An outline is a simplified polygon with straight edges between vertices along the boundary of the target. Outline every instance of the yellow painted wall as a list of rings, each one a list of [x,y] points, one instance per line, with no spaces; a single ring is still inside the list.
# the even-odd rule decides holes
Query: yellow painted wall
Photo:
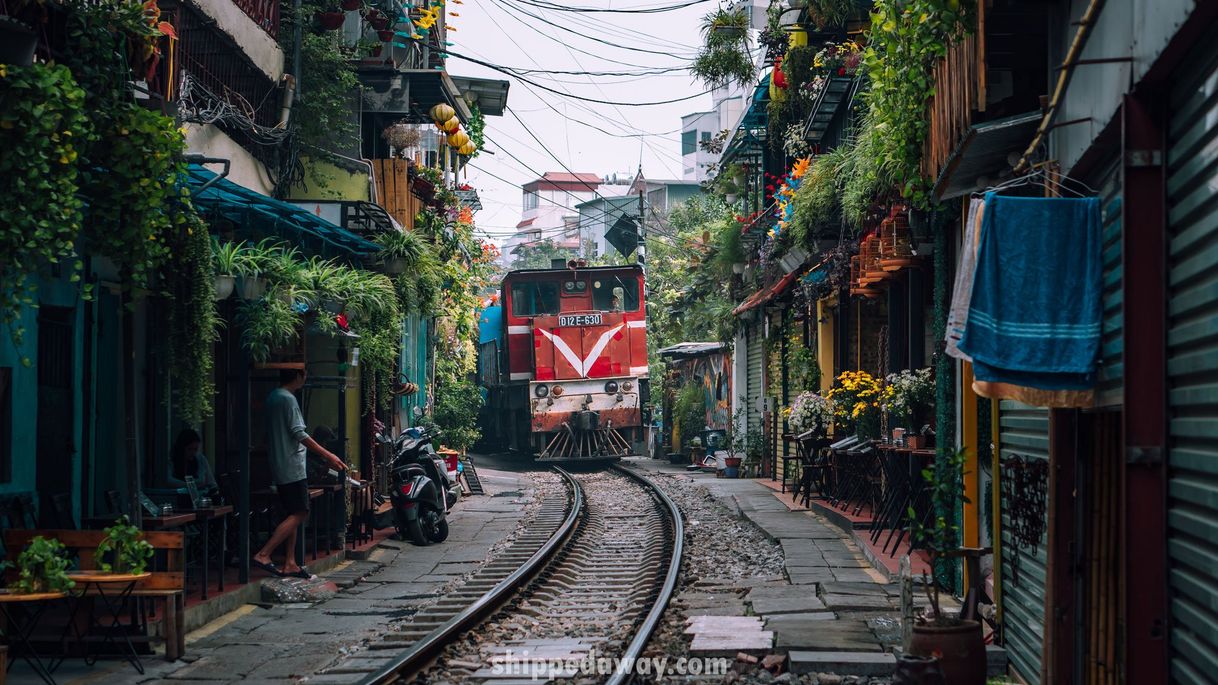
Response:
[[[835,338],[834,327],[834,319],[831,309],[831,302],[827,299],[822,299],[817,302],[817,361],[821,372],[820,391],[824,393],[831,389],[834,379],[834,342]]]
[[[371,201],[367,169],[351,172],[330,162],[309,158],[301,158],[304,169],[303,183],[290,187],[287,200],[324,200]]]

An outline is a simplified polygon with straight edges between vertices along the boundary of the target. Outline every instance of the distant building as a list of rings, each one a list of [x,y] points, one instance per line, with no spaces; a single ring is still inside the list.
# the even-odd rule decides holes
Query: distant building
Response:
[[[645,225],[658,225],[664,222],[670,208],[700,193],[699,182],[691,180],[656,180],[643,178],[641,174],[634,177],[629,185],[604,185],[597,197],[578,205],[581,254],[586,257],[599,257],[615,249],[606,240],[606,234],[623,215],[633,218],[639,217],[639,192],[644,194]]]
[[[578,204],[595,198],[602,183],[601,178],[593,173],[545,172],[542,177],[525,184],[522,188],[522,214],[515,233],[503,245],[503,262],[510,265],[514,250],[523,244],[552,240],[556,243],[573,242],[578,248]]]

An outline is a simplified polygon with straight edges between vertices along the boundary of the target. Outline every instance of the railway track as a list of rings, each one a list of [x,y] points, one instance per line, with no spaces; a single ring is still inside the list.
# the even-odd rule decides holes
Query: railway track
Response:
[[[652,482],[628,469],[616,467],[611,471],[575,476],[555,468],[567,484],[566,497],[547,496],[530,528],[458,590],[418,613],[403,629],[370,646],[367,654],[380,658],[355,661],[380,665],[358,682],[369,685],[423,681],[505,682],[505,678],[542,682],[580,676],[579,672],[566,672],[556,664],[609,658],[608,664],[632,663],[642,652],[674,592],[681,561],[683,526],[678,506]],[[598,673],[595,681],[615,684],[628,682],[630,673]],[[385,660],[385,650],[399,651]]]

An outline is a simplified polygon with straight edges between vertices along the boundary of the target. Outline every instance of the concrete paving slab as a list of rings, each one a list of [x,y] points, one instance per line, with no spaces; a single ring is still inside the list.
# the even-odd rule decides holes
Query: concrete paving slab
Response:
[[[826,609],[824,602],[816,596],[794,596],[780,599],[754,599],[751,604],[754,613],[759,615],[782,614],[801,613],[805,612],[822,611]]]
[[[825,583],[822,590],[827,593],[846,595],[876,595],[899,596],[899,587],[895,584],[884,584],[872,582],[834,582]]]
[[[893,599],[885,595],[865,595],[824,593],[822,597],[826,606],[834,610],[884,610],[897,608]]]
[[[805,674],[823,672],[845,675],[880,677],[891,676],[896,668],[896,657],[891,654],[879,654],[851,652],[792,650],[789,654],[789,670],[796,674]]]

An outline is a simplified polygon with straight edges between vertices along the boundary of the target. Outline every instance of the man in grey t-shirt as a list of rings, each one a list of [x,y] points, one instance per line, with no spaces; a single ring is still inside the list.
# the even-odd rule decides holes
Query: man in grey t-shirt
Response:
[[[271,473],[282,507],[287,515],[275,530],[266,544],[252,559],[255,565],[275,575],[311,578],[309,572],[297,564],[294,553],[297,529],[307,520],[309,509],[306,464],[306,451],[311,451],[323,458],[335,469],[341,472],[346,469],[346,464],[338,457],[320,445],[307,434],[303,417],[294,394],[304,386],[306,377],[304,369],[285,369],[280,371],[280,386],[269,394],[265,403],[267,427],[268,456]],[[271,554],[284,542],[286,546],[285,562],[282,571],[271,561]]]

